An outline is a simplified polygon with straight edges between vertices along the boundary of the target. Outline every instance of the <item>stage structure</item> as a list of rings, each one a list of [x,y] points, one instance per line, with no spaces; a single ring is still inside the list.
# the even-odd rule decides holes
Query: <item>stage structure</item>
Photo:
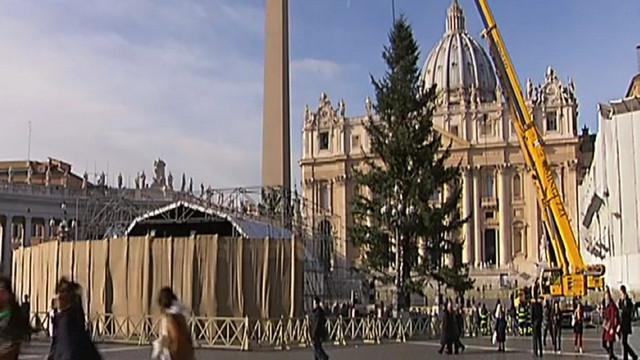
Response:
[[[305,307],[309,306],[314,296],[319,296],[329,302],[349,300],[352,290],[361,290],[361,283],[357,274],[347,265],[346,261],[335,256],[335,245],[341,243],[337,233],[321,226],[324,220],[330,218],[336,223],[343,222],[339,217],[303,198],[295,191],[286,195],[280,187],[260,187],[217,189],[201,186],[199,193],[187,188],[183,190],[148,188],[131,189],[95,186],[84,189],[76,189],[12,183],[0,187],[0,199],[27,199],[34,204],[29,207],[51,206],[50,215],[39,220],[43,231],[34,231],[27,241],[24,223],[14,224],[12,243],[13,249],[51,241],[72,241],[77,239],[100,240],[124,236],[131,223],[137,218],[171,204],[180,201],[223,212],[237,218],[256,220],[275,227],[289,228],[305,247],[305,281],[304,285]],[[15,229],[16,225],[21,225],[20,232]]]

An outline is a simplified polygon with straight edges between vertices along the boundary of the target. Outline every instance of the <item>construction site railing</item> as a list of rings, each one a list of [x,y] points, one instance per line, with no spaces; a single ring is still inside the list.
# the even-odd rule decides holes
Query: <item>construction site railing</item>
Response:
[[[310,317],[294,318],[252,319],[246,317],[228,318],[190,317],[189,324],[195,346],[202,348],[211,348],[232,349],[246,351],[254,349],[287,349],[311,346],[311,339],[309,333],[311,321]],[[360,317],[352,318],[339,316],[327,318],[328,341],[337,346],[345,346],[351,343],[363,343],[378,344],[384,342],[402,342],[419,339],[435,339],[440,337],[440,321],[436,315],[411,315],[406,317],[394,318]],[[117,343],[137,345],[147,345],[158,337],[160,316],[133,316],[106,314],[93,314],[87,316],[87,327],[94,341],[101,343]],[[49,313],[34,313],[31,317],[31,326],[48,334],[52,323]],[[465,316],[465,330],[462,336],[474,336],[483,335],[473,316]]]

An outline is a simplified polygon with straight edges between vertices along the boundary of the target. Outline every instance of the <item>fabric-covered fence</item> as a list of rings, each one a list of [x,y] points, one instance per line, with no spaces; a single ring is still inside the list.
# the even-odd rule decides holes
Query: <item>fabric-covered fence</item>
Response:
[[[55,284],[60,277],[66,276],[80,283],[84,290],[84,306],[89,314],[108,314],[125,317],[131,320],[157,314],[156,296],[161,287],[171,286],[184,304],[192,310],[195,316],[212,317],[237,317],[268,318],[301,316],[302,308],[304,252],[301,243],[294,239],[257,239],[223,238],[213,234],[193,237],[180,238],[125,237],[98,241],[50,242],[15,250],[13,256],[14,285],[17,296],[30,295],[33,313],[47,311],[54,296]]]

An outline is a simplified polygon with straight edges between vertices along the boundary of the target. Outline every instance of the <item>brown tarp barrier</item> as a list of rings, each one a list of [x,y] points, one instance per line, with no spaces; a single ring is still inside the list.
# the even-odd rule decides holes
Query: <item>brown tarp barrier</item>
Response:
[[[18,299],[22,299],[24,294],[23,290],[24,282],[17,282],[16,279],[23,279],[23,268],[24,248],[19,248],[15,250],[13,255],[18,257],[12,261],[12,274],[14,274],[13,280],[13,289],[15,294],[17,295]]]
[[[89,314],[103,314],[107,313],[106,303],[107,301],[107,262],[109,245],[110,241],[103,240],[91,242],[90,247],[90,283],[86,286],[89,296]],[[124,279],[120,279],[116,284],[121,284]]]
[[[91,263],[90,258],[92,243],[87,241],[79,241],[74,243],[74,255],[73,276],[73,280],[77,282],[83,286],[84,293],[83,296],[83,305],[84,309],[88,309],[88,306],[90,298],[90,287],[91,283],[90,279]],[[32,248],[34,250],[39,250],[37,246]]]
[[[59,254],[58,259],[59,257],[58,277],[65,277],[69,279],[73,278],[73,274],[74,248],[75,242],[60,242],[58,250]]]
[[[148,268],[149,264],[149,239],[144,237],[140,238],[128,238],[128,272],[126,276],[125,282],[127,286],[128,299],[127,304],[127,313],[135,324],[139,323],[142,319],[144,314],[148,314],[149,310],[148,295],[148,283],[147,281],[149,274]]]
[[[32,298],[32,311],[47,311],[59,276],[68,276],[83,285],[85,306],[89,315],[114,314],[117,318],[129,316],[134,324],[150,313],[157,314],[157,293],[163,286],[171,286],[184,304],[197,316],[216,317],[247,316],[253,318],[301,316],[304,254],[300,243],[294,239],[260,239],[220,238],[216,234],[183,238],[170,238],[126,237],[98,241],[50,242],[14,251],[14,263],[16,287],[21,294],[29,293]]]
[[[219,243],[217,235],[211,236],[200,236],[195,239],[194,274],[193,308],[194,312],[202,316],[213,317],[218,315],[218,307],[216,295],[216,284],[218,277],[217,271],[218,253],[218,245]]]

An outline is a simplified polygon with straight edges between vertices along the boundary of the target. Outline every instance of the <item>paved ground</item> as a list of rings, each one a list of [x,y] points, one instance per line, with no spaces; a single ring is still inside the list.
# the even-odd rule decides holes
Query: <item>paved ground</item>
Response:
[[[336,347],[328,346],[327,351],[333,360],[362,359],[377,360],[431,358],[452,358],[452,356],[440,355],[436,352],[439,345],[436,341],[417,341],[403,344],[391,343],[380,345],[352,345],[344,347]],[[531,340],[527,338],[508,338],[506,353],[496,353],[488,337],[478,339],[464,339],[468,347],[464,353],[454,357],[468,359],[483,359],[490,358],[510,360],[531,359]],[[309,349],[297,349],[289,351],[261,351],[243,352],[227,350],[207,351],[198,351],[197,356],[199,360],[215,359],[220,360],[277,360],[314,359]],[[587,330],[584,341],[585,353],[581,355],[574,352],[572,340],[568,334],[563,337],[563,353],[559,355],[549,352],[544,354],[546,358],[569,358],[578,357],[607,359],[601,347],[600,335],[594,330]],[[105,345],[100,347],[105,360],[113,359],[124,360],[142,360],[150,358],[150,347],[135,347],[116,345]],[[48,349],[48,343],[36,341],[25,347],[20,359],[43,359]],[[640,335],[632,337],[632,344],[636,349],[640,349]],[[618,343],[616,353],[621,354]],[[640,334],[640,329],[636,330]]]

